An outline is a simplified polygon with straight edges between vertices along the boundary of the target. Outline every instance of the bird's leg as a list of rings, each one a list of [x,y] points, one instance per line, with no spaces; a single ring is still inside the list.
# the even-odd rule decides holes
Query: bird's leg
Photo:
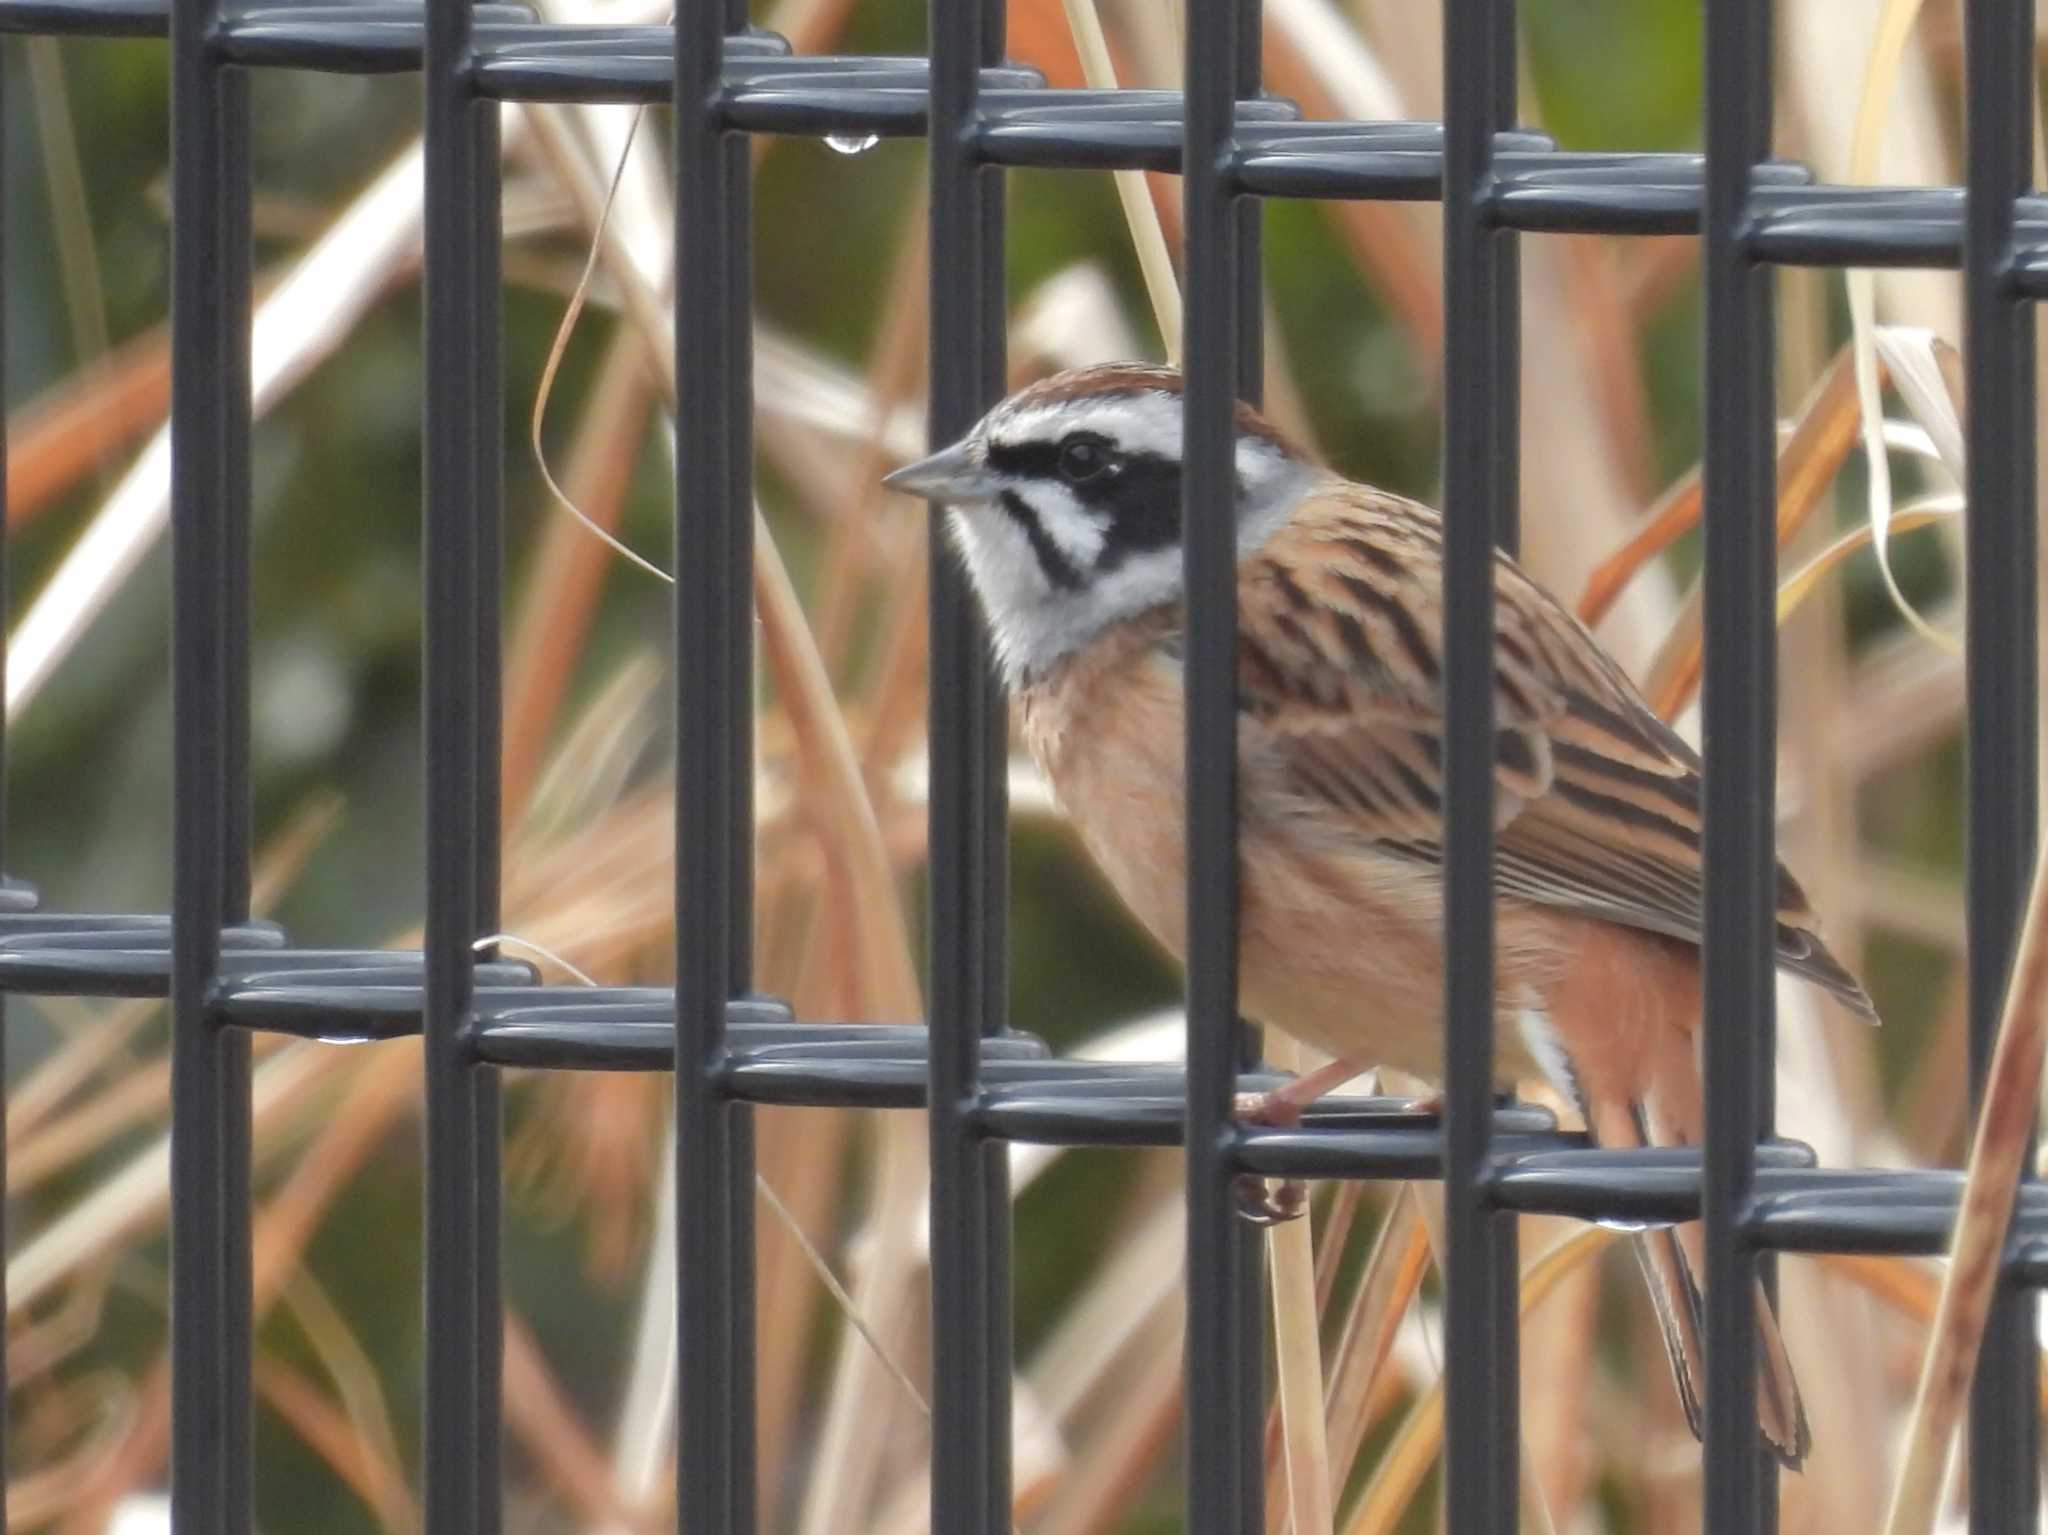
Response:
[[[1262,1092],[1237,1094],[1234,1117],[1249,1124],[1286,1128],[1298,1126],[1308,1106],[1369,1068],[1370,1062],[1360,1057],[1340,1057],[1310,1071],[1292,1078],[1280,1087]]]
[[[1274,1090],[1236,1095],[1235,1117],[1243,1123],[1280,1128],[1298,1127],[1308,1106],[1366,1069],[1367,1061],[1344,1056],[1296,1077]],[[1300,1217],[1307,1209],[1307,1187],[1302,1180],[1289,1178],[1270,1184],[1263,1176],[1247,1173],[1236,1179],[1236,1195],[1241,1216],[1257,1225],[1272,1225]]]

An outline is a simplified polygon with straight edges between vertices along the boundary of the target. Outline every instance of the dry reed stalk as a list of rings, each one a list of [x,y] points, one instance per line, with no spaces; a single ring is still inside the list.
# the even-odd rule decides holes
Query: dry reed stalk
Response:
[[[324,1461],[340,1482],[354,1492],[382,1529],[397,1535],[409,1535],[420,1528],[420,1516],[402,1467],[381,1454],[329,1397],[309,1378],[271,1353],[253,1361],[253,1384],[257,1397],[286,1423],[308,1449]]]
[[[1146,1351],[1128,1373],[1111,1432],[1101,1432],[1076,1448],[1076,1467],[1062,1480],[1033,1526],[1033,1535],[1113,1535],[1170,1455],[1179,1438],[1182,1372],[1178,1349],[1166,1346]]]
[[[371,1053],[353,1085],[358,1095],[328,1120],[289,1178],[256,1217],[252,1231],[254,1313],[260,1320],[302,1252],[325,1207],[347,1182],[396,1108],[400,1089],[417,1079],[417,1050],[396,1042]],[[102,1227],[107,1241],[160,1214],[168,1175],[161,1147],[132,1165],[53,1227],[9,1266],[9,1308],[30,1304],[79,1243],[62,1235],[70,1222]],[[161,1359],[140,1393],[141,1406],[119,1452],[82,1496],[78,1516],[65,1525],[67,1535],[95,1534],[111,1504],[156,1473],[168,1448],[168,1371]],[[302,1076],[332,1052],[303,1044],[258,1068],[253,1132],[258,1165],[276,1147],[272,1117],[284,1092],[273,1082],[266,1093],[263,1079],[282,1065],[296,1067]],[[45,1246],[58,1246],[58,1255],[34,1264]],[[135,1185],[140,1183],[153,1200],[138,1199]],[[116,1204],[112,1215],[100,1210],[105,1204]]]
[[[1777,513],[1781,547],[1805,520],[1834,479],[1855,440],[1857,424],[1851,353],[1844,347],[1814,385],[1795,415],[1792,431],[1780,444]],[[1598,626],[1631,580],[1656,557],[1699,522],[1702,489],[1696,469],[1681,477],[1656,504],[1641,530],[1597,568],[1584,587],[1577,605],[1578,617],[1590,626]],[[1698,629],[1697,596],[1690,597],[1680,626],[1696,650]],[[1685,647],[1676,628],[1666,647]]]
[[[644,1513],[634,1513],[621,1499],[608,1462],[555,1378],[531,1329],[515,1308],[507,1307],[504,1331],[504,1405],[506,1422],[568,1510],[584,1525],[605,1523],[625,1526],[643,1535],[655,1535],[655,1521]]]
[[[163,420],[169,403],[168,329],[160,325],[121,345],[92,370],[70,374],[21,408],[9,422],[6,471],[7,527],[11,532],[28,526],[82,479],[103,466],[134,439]]]
[[[359,1337],[310,1270],[301,1267],[279,1292],[286,1313],[305,1339],[335,1387],[336,1396],[352,1425],[378,1455],[393,1465],[403,1465],[405,1457],[399,1445],[388,1402],[373,1363]]]
[[[1327,1439],[1312,1220],[1306,1217],[1272,1226],[1267,1235],[1285,1490],[1294,1535],[1328,1535],[1333,1528],[1333,1485]],[[1277,1036],[1268,1040],[1268,1051],[1285,1070],[1301,1066],[1301,1048]]]
[[[1890,86],[1871,92],[1870,70],[1843,66],[1845,60],[1872,59],[1887,12],[1898,0],[1828,0],[1823,4],[1801,4],[1785,9],[1778,76],[1778,121],[1789,146],[1827,182],[1873,182],[1901,186],[1954,185],[1959,179],[1955,153],[1961,139],[1955,108],[1960,80],[1939,81],[1923,34],[1897,56]],[[1885,320],[1926,326],[1953,340],[1960,331],[1960,286],[1951,272],[1890,268],[1876,274],[1876,294]],[[1882,96],[1881,133],[1873,147],[1859,158],[1859,132],[1866,96]]]
[[[82,1489],[97,1486],[109,1477],[109,1468],[118,1460],[133,1409],[132,1402],[110,1401],[103,1420],[83,1442],[59,1459],[32,1471],[11,1476],[4,1491],[10,1530],[25,1531],[47,1526],[75,1510]]]
[[[1520,503],[1524,533],[1519,559],[1532,575],[1552,591],[1576,590],[1597,554],[1625,534],[1637,505],[1623,482],[1611,419],[1589,406],[1601,396],[1600,370],[1609,365],[1594,339],[1624,320],[1594,321],[1588,314],[1602,295],[1581,288],[1575,297],[1571,264],[1562,245],[1535,241],[1521,256],[1525,290],[1520,432],[1526,446]],[[1660,580],[1630,591],[1626,613],[1604,636],[1608,650],[1635,671],[1671,619],[1668,587]],[[1608,302],[1619,310],[1619,293],[1609,293]]]
[[[1330,1364],[1328,1412],[1332,1465],[1340,1480],[1348,1483],[1367,1433],[1400,1387],[1399,1372],[1388,1368],[1400,1324],[1419,1291],[1430,1264],[1429,1241],[1412,1190],[1398,1186],[1354,1290]]]
[[[1387,202],[1344,200],[1317,204],[1368,285],[1386,305],[1407,337],[1417,365],[1434,390],[1442,352],[1441,258],[1437,214]],[[1325,40],[1325,31],[1308,32],[1314,18],[1292,13],[1322,7],[1278,4],[1265,32],[1265,73],[1274,90],[1297,101],[1309,118],[1395,118],[1410,115],[1382,70],[1377,81],[1345,67],[1350,56],[1322,47],[1303,47],[1303,37]]]
[[[1605,1463],[1614,1458],[1609,1445],[1595,1439],[1589,1430],[1597,1350],[1588,1344],[1599,1334],[1604,1265],[1588,1264],[1563,1278],[1547,1304],[1529,1315],[1519,1331],[1519,1381],[1524,1439],[1520,1454],[1527,1511],[1541,1519],[1544,1528],[1575,1526],[1582,1521]],[[1576,1223],[1564,1217],[1528,1216],[1519,1219],[1518,1242],[1538,1251],[1577,1229]],[[1647,1391],[1662,1390],[1662,1370],[1637,1376]]]
[[[409,1108],[420,1070],[418,1041],[392,1041],[379,1046],[361,1067],[291,1172],[259,1210],[252,1233],[252,1283],[259,1316],[298,1265],[320,1221],[400,1114]]]
[[[252,1231],[252,1274],[255,1315],[261,1319],[298,1262],[325,1213],[402,1110],[409,1106],[418,1075],[418,1041],[391,1041],[376,1050],[346,1057],[356,1074],[336,1112],[322,1120],[322,1128],[290,1174],[257,1214]],[[95,1495],[93,1508],[102,1508],[154,1473],[167,1447],[167,1423],[153,1383],[125,1447]],[[302,1074],[334,1053],[300,1043],[258,1069],[254,1099],[255,1148],[259,1161],[276,1146],[271,1121],[300,1083],[265,1081],[282,1065],[295,1065]],[[10,1270],[10,1306],[29,1304],[51,1276],[31,1259],[56,1242],[66,1225],[62,1221],[14,1262]],[[127,1195],[127,1207],[135,1202],[133,1183],[154,1174],[159,1212],[165,1168],[159,1147],[66,1219],[71,1222],[117,1195]],[[126,1217],[131,1222],[157,1212],[146,1210]],[[332,1069],[314,1079],[331,1085]]]
[[[54,1309],[36,1318],[15,1318],[8,1329],[6,1343],[10,1390],[18,1391],[54,1370],[60,1364],[78,1353],[97,1333],[104,1314],[105,1301],[118,1259],[110,1259],[77,1275]]]
[[[1879,356],[1876,342],[1877,280],[1869,269],[1850,269],[1845,273],[1866,480],[1866,513],[1880,577],[1897,613],[1926,638],[1937,643],[1954,643],[1927,624],[1898,587],[1888,551],[1888,533],[1893,511],[1892,479],[1883,434]],[[1873,181],[1882,145],[1891,127],[1895,93],[1906,57],[1908,36],[1921,7],[1921,0],[1883,0],[1871,37],[1850,141],[1846,179],[1853,184]]]
[[[1173,1442],[1179,1393],[1183,1299],[1180,1277],[1184,1240],[1178,1157],[1149,1155],[1118,1227],[1126,1235],[1063,1312],[1053,1334],[1024,1362],[1023,1387],[1064,1434],[1068,1458],[1055,1486],[1048,1489],[1045,1531],[1100,1527],[1116,1492],[1132,1495],[1144,1486]],[[1026,1182],[1013,1154],[1018,1184]]]
[[[1648,392],[1638,318],[1621,299],[1617,273],[1620,240],[1573,234],[1558,242],[1560,278],[1571,318],[1591,359],[1586,372],[1592,400],[1603,422],[1603,438],[1614,463],[1620,490],[1631,504],[1638,504],[1653,491],[1654,449]]]
[[[755,511],[755,599],[764,656],[780,700],[795,730],[809,790],[804,798],[817,807],[819,824],[832,828],[861,902],[859,914],[878,942],[863,944],[867,994],[884,1016],[915,1019],[923,1014],[902,913],[876,820],[828,675],[772,533]],[[667,395],[673,400],[675,360],[666,343],[665,307],[659,295],[664,279],[642,267],[637,254],[654,242],[647,229],[629,231],[628,208],[621,202],[596,231],[601,252],[625,299],[625,312],[657,359]],[[544,114],[536,114],[535,139],[589,223],[597,226],[605,182],[557,126],[539,127]]]
[[[1824,1267],[1795,1261],[1780,1265],[1778,1308],[1813,1423],[1823,1425],[1803,1476],[1783,1479],[1780,1489],[1781,1524],[1788,1529],[1872,1529],[1883,1518],[1881,1481],[1865,1474],[1869,1446],[1885,1443],[1893,1427],[1895,1391],[1881,1350],[1841,1346],[1838,1340],[1875,1335],[1875,1304]],[[1830,946],[1851,968],[1861,968],[1863,924],[1855,897],[1863,879],[1856,814],[1857,784],[1838,750],[1849,667],[1841,582],[1820,582],[1802,612],[1780,625],[1781,734],[1788,757],[1798,765],[1797,810],[1784,821],[1780,845],[1817,909],[1825,914]],[[1818,1008],[1817,1028],[1784,1030],[1777,1044],[1789,1078],[1806,1089],[1781,1095],[1777,1111],[1828,1165],[1883,1161],[1884,1100],[1876,1052],[1877,1034],[1864,1022],[1835,1007]],[[1787,548],[1797,558],[1827,539],[1823,520],[1816,517]],[[1826,339],[1815,333],[1809,378],[1825,363]],[[1814,303],[1811,330],[1817,332],[1825,312]],[[1825,295],[1818,282],[1802,285],[1817,300]],[[1796,303],[1786,318],[1796,326],[1801,315]]]
[[[6,1141],[9,1159],[9,1188],[17,1196],[25,1191],[21,1160],[30,1144],[41,1148],[44,1129],[51,1117],[75,1091],[108,1068],[124,1074],[135,1065],[127,1048],[142,1028],[160,1013],[161,1004],[154,999],[132,999],[104,1009],[85,1009],[91,1026],[74,1030],[62,1048],[35,1066],[20,1085],[10,1092],[7,1107]],[[45,1155],[45,1175],[67,1164],[71,1158]]]
[[[1948,966],[1923,1043],[1915,1056],[1910,1080],[1899,1112],[1900,1136],[1921,1161],[1935,1165],[1959,1165],[1967,1149],[1970,1121],[1968,1082],[1968,981],[1966,968],[1959,957]]]
[[[118,1243],[154,1231],[164,1216],[168,1194],[168,1140],[160,1137],[96,1184],[95,1188],[21,1247],[7,1264],[7,1301],[10,1312],[31,1306],[77,1267],[102,1255]],[[314,1046],[284,1047],[262,1062],[254,1072],[252,1107],[259,1165],[276,1148],[267,1135],[277,1121],[331,1084],[333,1074],[320,1072]]]
[[[1816,384],[1793,429],[1780,448],[1776,525],[1778,546],[1782,550],[1818,508],[1855,439],[1857,422],[1852,355],[1844,352]],[[1703,651],[1702,608],[1697,583],[1686,599],[1681,616],[1663,642],[1643,686],[1646,697],[1663,719],[1675,719],[1689,704],[1699,685]],[[1694,492],[1692,517],[1697,520],[1699,502]]]
[[[58,258],[58,282],[63,291],[76,368],[85,373],[95,372],[110,350],[102,266],[93,230],[59,39],[51,35],[24,38],[31,85],[30,95],[37,124],[36,142],[43,162],[53,238]]]
[[[848,654],[861,598],[878,590],[884,601],[895,588],[909,544],[922,553],[923,540],[905,535],[922,532],[927,518],[921,507],[911,515],[884,513],[887,501],[880,477],[895,461],[882,442],[882,427],[896,408],[911,398],[922,372],[928,324],[927,303],[929,259],[923,198],[912,202],[900,233],[900,246],[863,381],[874,426],[857,445],[845,474],[817,486],[812,505],[822,507],[844,502],[844,515],[824,521],[825,539],[817,564],[818,582],[810,604],[818,644],[835,678],[847,678]]]
[[[838,867],[856,891],[852,914],[863,925],[856,955],[868,1008],[886,1017],[918,1018],[922,1010],[900,905],[875,812],[853,755],[850,734],[772,535],[756,511],[755,597],[765,659],[798,738],[808,801],[818,808],[818,825],[833,836]],[[802,1526],[808,1530],[830,1530],[853,1509],[869,1507],[891,1412],[886,1385],[876,1378],[877,1362],[863,1339],[845,1333]],[[871,1257],[854,1285],[857,1308],[892,1352],[900,1340],[908,1287],[915,1273],[913,1220],[921,1205],[925,1171],[920,1137],[893,1116],[884,1121],[878,1181],[881,1195],[864,1249]],[[600,233],[601,247],[624,296],[627,316],[642,328],[658,356],[672,397],[674,359],[660,340],[665,333],[657,286],[636,263],[617,208]],[[592,216],[602,204],[594,171],[560,140],[550,153],[559,171]]]
[[[1930,1260],[1906,1259],[1877,1255],[1832,1253],[1809,1255],[1814,1263],[1856,1286],[1905,1317],[1924,1325],[1933,1322],[1939,1301],[1942,1279]],[[2048,1371],[2044,1369],[2041,1395],[2043,1412],[2048,1414]],[[1913,1362],[1916,1368],[1923,1356],[1916,1350]],[[2044,1362],[2048,1362],[2048,1348],[2042,1349]]]
[[[169,1369],[167,1352],[160,1352],[134,1392],[133,1406],[118,1443],[74,1483],[70,1498],[56,1511],[60,1535],[104,1535],[112,1508],[135,1488],[159,1474],[169,1438]]]
[[[1859,860],[1847,909],[1864,922],[1877,924],[1930,945],[1959,954],[1967,933],[1960,895],[1951,879],[1879,854],[1868,854]]]
[[[1053,89],[1077,89],[1085,85],[1081,60],[1068,19],[1056,0],[1017,0],[1006,7],[1006,56],[1034,66],[1045,74],[1047,86]]]
[[[1154,1337],[1167,1338],[1170,1352],[1179,1353],[1176,1332],[1183,1311],[1179,1267],[1184,1243],[1183,1215],[1160,1184],[1138,1194],[1125,1218],[1125,1237],[1065,1309],[1052,1332],[1025,1363],[1022,1374],[1035,1397],[1060,1419],[1074,1423],[1093,1410],[1098,1394],[1115,1391],[1134,1354],[1146,1352]]]
[[[113,1079],[96,1094],[65,1114],[24,1125],[18,1144],[9,1126],[9,1188],[17,1196],[35,1189],[66,1172],[129,1133],[162,1123],[168,1108],[169,1061],[158,1055],[144,1062],[114,1062]],[[115,1008],[106,1031],[113,1043],[102,1050],[92,1034],[84,1034],[48,1064],[57,1069],[54,1080],[42,1082],[44,1104],[50,1092],[75,1085],[87,1071],[105,1064],[159,1008],[146,1001],[138,1006]],[[286,1036],[272,1035],[253,1039],[252,1057],[259,1062],[274,1056],[290,1042]]]
[[[1621,303],[1639,332],[1648,330],[1680,296],[1696,285],[1699,269],[1697,241],[1682,237],[1650,237],[1631,240],[1624,248],[1623,269],[1619,279],[1622,288]]]
[[[1962,659],[1949,651],[1931,647],[1909,632],[1887,636],[1872,643],[1852,666],[1842,753],[1858,781],[1869,781],[1954,737],[1961,725],[1964,693]],[[1945,615],[1937,609],[1930,620],[1943,623]]]
[[[1887,1535],[1914,1535],[1932,1528],[1955,1429],[1970,1383],[2039,1100],[2044,1054],[2048,1054],[2048,854],[2038,862],[1987,1077],[1945,1277],[1886,1525]]]
[[[807,802],[816,808],[822,829],[836,842],[835,861],[854,891],[850,914],[859,935],[857,966],[865,1015],[915,1021],[923,1016],[921,991],[893,872],[846,724],[774,540],[756,511],[755,597],[763,650],[781,701],[797,732]],[[908,1116],[884,1116],[868,1261],[854,1289],[857,1308],[892,1354],[900,1345],[908,1290],[916,1272],[914,1225],[928,1174],[921,1135]],[[869,1345],[850,1330],[843,1334],[828,1429],[806,1501],[803,1528],[825,1535],[848,1509],[868,1507],[891,1410],[877,1410],[877,1400],[894,1401]]]
[[[1111,174],[1147,293],[1148,301],[1169,361],[1179,363],[1182,328],[1182,299],[1158,210],[1140,171],[1115,171]],[[1095,89],[1115,89],[1119,83],[1095,0],[1064,0],[1064,9],[1087,85]]]
[[[818,1279],[795,1239],[777,1220],[757,1219],[757,1316],[755,1361],[761,1528],[777,1529],[789,1479],[782,1471],[801,1436],[800,1413],[815,1319],[824,1295]],[[761,1178],[776,1192],[796,1223],[811,1232],[833,1233],[859,1117],[846,1111],[756,1109],[757,1165]],[[823,1016],[800,1007],[798,1016]],[[784,993],[800,1004],[801,994]]]
[[[50,1119],[10,1156],[9,1187],[17,1195],[31,1192],[130,1133],[162,1124],[168,1106],[169,1063],[160,1056],[121,1072],[110,1084],[69,1112]],[[283,1042],[273,1038],[266,1053],[274,1053]]]
[[[1339,1180],[1330,1185],[1330,1195],[1319,1226],[1316,1272],[1317,1307],[1320,1314],[1326,1310],[1337,1281],[1346,1251],[1364,1201],[1365,1183],[1360,1180]]]
[[[764,655],[778,683],[778,695],[796,731],[806,789],[803,796],[820,828],[830,828],[856,903],[852,913],[860,934],[862,993],[882,1017],[912,1022],[922,1017],[920,989],[901,906],[873,804],[860,770],[850,735],[806,625],[800,603],[774,541],[757,513],[755,592]]]
[[[1640,530],[1592,571],[1576,605],[1577,617],[1589,627],[1597,627],[1637,573],[1698,524],[1703,489],[1697,467],[1681,475],[1651,506],[1643,518]]]
[[[512,620],[505,679],[504,744],[500,767],[504,825],[511,828],[523,811],[546,753],[547,741],[588,636],[596,601],[614,562],[610,551],[567,518],[550,518],[531,566],[534,572]],[[621,332],[611,343],[591,387],[563,473],[563,484],[578,506],[603,528],[614,529],[622,516],[653,398],[644,348],[634,333]]]
[[[402,155],[356,198],[270,294],[255,306],[251,364],[253,411],[259,419],[338,346],[390,282],[417,259],[420,210],[420,154],[416,148]],[[9,646],[6,711],[9,721],[19,716],[82,633],[163,532],[168,518],[169,442],[166,428],[160,431],[104,503],[20,619]],[[506,145],[515,145],[519,134],[507,130]]]
[[[1344,1529],[1346,1535],[1393,1535],[1440,1450],[1443,1424],[1442,1384],[1439,1379],[1416,1403],[1380,1462]],[[1563,1280],[1607,1246],[1616,1234],[1597,1225],[1579,1228],[1526,1266],[1520,1280],[1519,1309],[1524,1317],[1554,1291]]]

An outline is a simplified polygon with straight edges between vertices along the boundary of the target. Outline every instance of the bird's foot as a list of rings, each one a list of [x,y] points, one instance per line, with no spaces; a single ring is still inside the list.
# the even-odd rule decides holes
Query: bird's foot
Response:
[[[1308,1191],[1304,1181],[1297,1179],[1270,1180],[1260,1175],[1247,1173],[1235,1179],[1234,1190],[1240,1215],[1255,1226],[1268,1227],[1299,1218],[1307,1211]],[[1308,1101],[1298,1091],[1299,1079],[1271,1091],[1238,1093],[1234,1103],[1234,1117],[1242,1123],[1271,1128],[1291,1129],[1300,1126]]]
[[[1308,1191],[1305,1181],[1292,1178],[1270,1180],[1260,1175],[1248,1173],[1237,1176],[1233,1185],[1238,1211],[1241,1217],[1255,1226],[1270,1227],[1299,1218],[1308,1211]]]

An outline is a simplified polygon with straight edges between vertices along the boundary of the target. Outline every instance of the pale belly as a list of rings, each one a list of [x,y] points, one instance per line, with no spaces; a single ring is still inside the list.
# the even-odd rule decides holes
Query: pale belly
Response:
[[[1445,970],[1438,879],[1426,864],[1367,851],[1340,857],[1317,843],[1312,828],[1262,815],[1256,781],[1244,785],[1241,829],[1240,998],[1242,1013],[1327,1053],[1437,1081],[1442,1075],[1442,989]],[[1094,742],[1037,754],[1089,854],[1139,920],[1176,957],[1185,959],[1185,841],[1178,796],[1159,791],[1180,778],[1178,719],[1171,731],[1118,731]],[[1499,910],[1496,1054],[1498,1078],[1507,1082],[1539,1074],[1518,1026],[1523,1013],[1543,1008],[1555,938],[1544,914],[1515,902]]]

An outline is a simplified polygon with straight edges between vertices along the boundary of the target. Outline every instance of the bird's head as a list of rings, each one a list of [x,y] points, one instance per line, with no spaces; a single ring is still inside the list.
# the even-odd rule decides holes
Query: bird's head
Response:
[[[1030,385],[1000,402],[959,441],[886,477],[887,486],[949,507],[949,529],[986,613],[1002,669],[1012,683],[1043,674],[1114,623],[1181,596],[1182,379],[1174,369],[1124,363],[1069,370]],[[1234,456],[1239,553],[1254,550],[1285,522],[1300,496],[1321,472],[1303,453],[1248,407],[1238,407]]]

